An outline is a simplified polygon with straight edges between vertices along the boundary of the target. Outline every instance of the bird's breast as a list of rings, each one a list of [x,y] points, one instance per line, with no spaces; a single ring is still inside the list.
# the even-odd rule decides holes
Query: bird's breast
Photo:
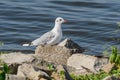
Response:
[[[59,43],[61,41],[63,33],[62,35],[62,32],[61,32],[57,34],[56,37],[57,43]]]

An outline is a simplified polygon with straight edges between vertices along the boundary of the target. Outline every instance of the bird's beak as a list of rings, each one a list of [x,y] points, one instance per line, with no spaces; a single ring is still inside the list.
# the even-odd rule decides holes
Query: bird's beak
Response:
[[[64,20],[64,23],[68,22],[66,21],[68,20]]]

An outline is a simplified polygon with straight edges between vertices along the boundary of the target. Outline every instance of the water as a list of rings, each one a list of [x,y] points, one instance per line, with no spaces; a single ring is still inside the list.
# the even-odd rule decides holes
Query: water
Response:
[[[53,28],[54,24],[54,19],[59,16],[63,17],[64,19],[68,20],[68,23],[62,25],[63,31],[64,36],[63,39],[68,38],[70,38],[80,45],[86,49],[86,53],[91,54],[101,54],[106,46],[107,47],[108,47],[112,45],[116,45],[119,46],[120,40],[120,35],[119,27],[117,24],[120,20],[120,0],[58,0],[60,1],[52,0],[1,0],[0,3],[0,41],[4,42],[5,44],[6,45],[0,47],[0,50],[8,51],[11,50],[17,50],[21,51],[25,50],[30,51],[34,51],[34,47],[23,47],[21,46],[23,43],[30,42],[35,39],[39,37],[39,36]]]

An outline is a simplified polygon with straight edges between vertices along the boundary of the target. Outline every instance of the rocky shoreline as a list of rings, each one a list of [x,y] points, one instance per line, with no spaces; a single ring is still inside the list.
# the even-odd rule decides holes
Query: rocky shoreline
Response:
[[[106,57],[100,57],[87,55],[83,54],[83,53],[85,49],[84,49],[70,39],[66,39],[57,45],[51,46],[38,46],[35,51],[35,53],[31,54],[25,54],[20,52],[16,52],[7,54],[2,54],[0,57],[1,60],[9,66],[10,70],[10,74],[7,74],[7,76],[6,80],[51,80],[51,78],[54,80],[63,80],[63,76],[60,75],[60,74],[63,70],[65,74],[64,79],[67,80],[72,80],[72,77],[71,79],[70,74],[80,75],[84,75],[93,73],[97,73],[98,72],[102,69],[109,63],[109,59]],[[103,69],[106,70],[106,69],[107,68]],[[103,79],[106,80],[108,79]]]

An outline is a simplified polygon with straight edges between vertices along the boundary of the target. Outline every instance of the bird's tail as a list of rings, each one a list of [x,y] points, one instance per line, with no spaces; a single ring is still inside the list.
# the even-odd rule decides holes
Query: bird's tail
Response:
[[[24,44],[21,46],[31,46],[31,42],[30,44]]]

